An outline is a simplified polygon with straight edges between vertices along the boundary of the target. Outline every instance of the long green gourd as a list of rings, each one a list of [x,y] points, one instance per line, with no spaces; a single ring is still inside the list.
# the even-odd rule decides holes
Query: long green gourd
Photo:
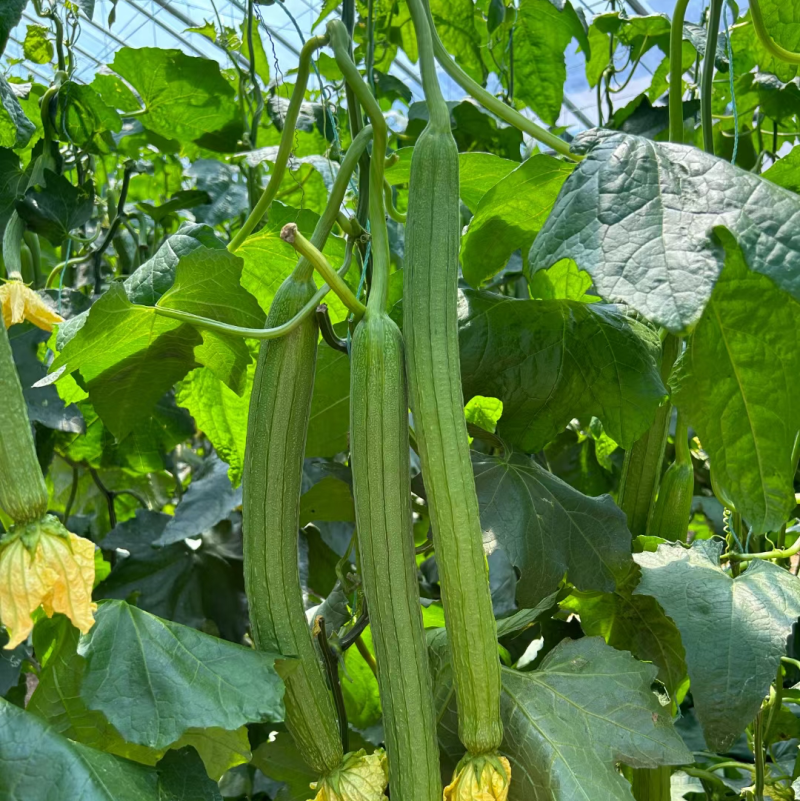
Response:
[[[694,481],[694,472],[690,450],[688,444],[688,428],[683,414],[679,410],[677,418],[675,441],[675,460],[666,471],[660,481],[658,495],[648,529],[648,534],[672,541],[686,541],[693,499]]]
[[[373,268],[366,313],[355,329],[351,350],[351,458],[360,562],[376,657],[392,798],[398,801],[438,801],[442,795],[432,687],[420,607],[412,528],[407,394],[402,333],[386,312],[390,251],[385,216],[383,182],[387,129],[381,110],[348,54],[348,33],[339,20],[330,22],[327,29],[338,65],[372,123],[374,134],[370,172],[369,206],[372,240]]]
[[[304,454],[315,370],[318,328],[313,314],[283,338],[264,341],[261,346],[251,396],[243,478],[243,525],[245,580],[253,635],[256,647],[298,657],[298,662],[285,678],[286,723],[302,755],[312,769],[324,776],[340,767],[344,756],[334,704],[305,617],[298,565],[299,502]],[[316,293],[312,266],[303,258],[275,294],[265,327],[276,328],[299,313]],[[327,41],[318,36],[303,48],[293,100],[304,96],[312,51]],[[290,126],[291,105],[278,151],[284,168],[292,148],[294,122]],[[335,220],[335,213],[322,217],[312,240],[321,248]],[[282,172],[277,163],[263,197],[274,198]],[[260,200],[251,216],[257,224],[270,205]],[[337,213],[344,193],[338,197],[328,200]],[[228,247],[235,251],[236,239]]]
[[[39,519],[47,512],[48,494],[44,478],[38,462],[26,405],[5,326],[0,316],[0,507],[11,517],[15,524],[22,524]]]
[[[422,0],[408,2],[417,36],[422,77],[430,120],[415,146],[411,166],[404,269],[404,330],[411,401],[424,481],[431,512],[433,536],[451,652],[458,709],[459,735],[468,752],[467,758],[495,754],[503,739],[500,705],[501,684],[495,624],[465,420],[461,384],[457,318],[457,290],[460,230],[458,152],[450,127],[450,115],[437,81],[430,31]]]

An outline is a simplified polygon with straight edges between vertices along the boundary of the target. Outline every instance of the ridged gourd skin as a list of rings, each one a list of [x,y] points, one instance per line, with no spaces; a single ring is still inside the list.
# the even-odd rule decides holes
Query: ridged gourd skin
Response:
[[[464,412],[458,339],[457,296],[460,229],[458,151],[451,132],[428,125],[415,145],[411,166],[404,266],[404,330],[411,402],[426,494],[431,512],[433,537],[455,679],[460,739],[472,754],[491,752],[501,745],[503,733],[500,711],[501,680],[494,619]]]
[[[299,663],[285,678],[286,723],[302,755],[314,770],[323,775],[341,764],[343,754],[334,704],[305,616],[298,567],[299,504],[303,464],[315,372],[318,328],[312,315],[301,326],[283,338],[262,342],[255,373],[249,413],[243,484],[244,557],[246,589],[250,604],[250,619],[255,645],[260,649],[299,657]],[[268,328],[290,320],[317,291],[311,276],[298,278],[297,270],[278,288],[266,324]]]
[[[403,340],[398,326],[383,312],[369,309],[354,333],[351,352],[351,457],[361,573],[365,591],[376,658],[392,798],[401,801],[440,801],[442,793],[432,686],[420,606],[412,527],[407,396]]]
[[[37,458],[35,446],[21,385],[16,368],[6,328],[0,318],[0,506],[16,524],[22,524],[40,519],[46,513],[48,505],[48,493],[44,478]]]
[[[662,477],[656,502],[647,534],[671,541],[686,541],[694,493],[694,471],[690,456],[684,452],[689,449],[681,448],[684,453],[671,464]]]

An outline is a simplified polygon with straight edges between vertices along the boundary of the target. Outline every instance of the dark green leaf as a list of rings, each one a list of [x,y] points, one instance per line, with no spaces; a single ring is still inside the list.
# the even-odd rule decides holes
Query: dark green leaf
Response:
[[[216,782],[211,780],[206,773],[201,758],[193,748],[187,747],[178,750],[170,750],[156,765],[159,782],[159,801],[223,801]]]
[[[17,211],[26,224],[29,230],[44,236],[55,246],[60,246],[66,237],[74,230],[90,220],[94,209],[94,187],[90,181],[77,188],[66,178],[46,169],[45,174],[46,188],[29,187],[25,195],[16,205]]]
[[[795,507],[793,446],[800,424],[800,408],[796,402],[793,377],[800,369],[800,304],[776,287],[771,278],[749,271],[739,248],[728,231],[717,231],[727,250],[727,263],[672,378],[673,399],[695,429],[709,456],[715,492],[728,506],[740,512],[757,533],[779,530]]]
[[[304,526],[311,522],[341,521],[355,522],[354,504],[351,490],[349,485],[343,481],[333,476],[327,476],[315,484],[307,491],[300,496],[300,525]]]
[[[520,607],[531,607],[555,590],[564,576],[580,589],[611,592],[630,567],[631,536],[627,528],[625,516],[608,495],[593,499],[583,495],[524,455],[511,454],[504,458],[474,454],[473,466],[484,534],[484,545],[489,553],[501,547],[521,573],[516,595]]]
[[[113,140],[109,133],[119,133],[122,128],[121,118],[113,108],[109,107],[92,87],[70,81],[66,83],[59,93],[60,109],[61,116],[59,124],[70,140],[93,153],[107,153],[113,149]]]
[[[234,490],[228,477],[228,465],[214,457],[201,475],[193,480],[160,537],[152,543],[157,546],[164,546],[190,538],[199,536],[225,518],[242,502],[242,489]]]
[[[211,159],[197,159],[187,171],[187,175],[196,178],[196,188],[209,194],[210,202],[206,205],[195,208],[193,213],[198,222],[217,225],[249,210],[249,204],[246,185],[235,180],[239,172],[229,165]]]
[[[800,612],[800,579],[774,564],[758,560],[750,562],[745,572],[735,579],[718,566],[723,543],[705,540],[695,542],[690,550],[680,545],[661,544],[656,553],[646,552],[633,556],[642,569],[642,579],[635,593],[654,597],[677,626],[684,645],[696,714],[702,725],[706,741],[713,750],[725,752],[755,716],[775,677],[779,662],[786,649],[786,641]]]
[[[34,715],[0,699],[0,795],[8,801],[51,801],[56,798],[80,799],[80,801],[160,801],[156,771],[152,769],[75,742],[58,734],[47,724]]]
[[[286,785],[277,796],[277,801],[307,801],[316,794],[309,788],[310,783],[317,781],[319,777],[307,766],[289,732],[281,732],[258,747],[253,753],[252,763],[269,777]]]
[[[660,346],[656,336],[646,327],[627,318],[613,307],[569,301],[518,300],[486,292],[467,290],[462,293],[459,314],[461,360],[465,399],[477,394],[502,399],[505,409],[498,425],[497,435],[527,452],[538,450],[554,438],[572,418],[597,416],[609,435],[624,447],[629,447],[649,426],[666,393],[656,365]]]
[[[462,240],[461,257],[465,279],[476,288],[486,280],[500,272],[514,251],[520,249],[526,254],[546,219],[562,185],[573,169],[572,164],[544,155],[536,155],[527,160],[492,187],[482,198]]]
[[[14,210],[17,200],[23,196],[27,186],[29,176],[21,169],[19,157],[10,149],[0,147],[0,231],[4,229],[7,222]]]
[[[587,155],[564,186],[552,214],[531,248],[530,268],[547,267],[562,258],[572,258],[591,275],[600,295],[607,300],[625,302],[654,322],[680,333],[698,321],[724,263],[724,249],[712,234],[715,226],[726,226],[738,240],[750,268],[771,278],[780,288],[800,299],[800,253],[792,233],[800,216],[800,200],[795,195],[693,147],[656,143],[637,137],[597,130],[579,136],[577,149]],[[714,199],[725,197],[723,206]]]
[[[163,747],[176,741],[188,728],[216,726],[226,729],[235,729],[248,722],[281,720],[283,715],[283,685],[274,664],[284,658],[232,644],[173,622],[165,621],[120,601],[108,601],[97,610],[95,626],[81,638],[79,653],[86,659],[86,670],[80,694],[89,708],[100,710],[127,740],[156,748]]]
[[[21,20],[23,10],[27,4],[28,0],[6,0],[0,7],[0,56],[4,51],[11,32]]]
[[[350,372],[348,355],[339,351],[334,350],[325,344],[320,344],[318,351],[314,386],[305,455],[309,457],[332,457],[337,453],[347,448],[349,425]]]

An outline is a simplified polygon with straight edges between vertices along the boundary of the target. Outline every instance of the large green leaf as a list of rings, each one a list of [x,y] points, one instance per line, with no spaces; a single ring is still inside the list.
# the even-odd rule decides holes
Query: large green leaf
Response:
[[[431,0],[430,8],[438,34],[448,52],[468,74],[476,80],[483,82],[484,73],[480,50],[481,42],[475,22],[476,9],[473,0]]]
[[[114,148],[111,132],[119,133],[122,128],[122,121],[116,110],[108,106],[93,87],[68,80],[64,85],[58,95],[60,105],[59,109],[60,115],[59,123],[62,130],[66,129],[69,138],[76,144],[93,153],[107,153]]]
[[[771,278],[779,287],[800,299],[800,250],[793,232],[800,218],[800,198],[753,173],[747,172],[696,148],[664,143],[596,129],[578,136],[576,150],[587,155],[566,182],[552,213],[530,250],[530,271],[549,266],[562,258],[571,258],[592,276],[599,294],[607,300],[627,303],[650,320],[680,333],[698,322],[724,264],[724,249],[712,232],[716,226],[726,226],[738,240],[750,268]]]
[[[23,196],[27,187],[28,177],[21,167],[19,157],[9,148],[0,148],[0,232],[4,228],[15,208],[16,201]]]
[[[531,607],[558,587],[565,573],[569,581],[581,589],[611,592],[630,565],[631,538],[624,515],[608,494],[594,499],[584,495],[539,466],[531,459],[520,454],[510,454],[504,458],[474,454],[473,466],[486,548],[490,553],[499,547],[505,550],[520,574],[516,595],[520,607]]]
[[[797,52],[800,48],[800,2],[796,0],[760,0],[759,2],[765,26],[769,34],[776,42],[787,50]]]
[[[44,173],[46,187],[29,187],[25,195],[16,205],[17,211],[25,222],[28,229],[44,236],[55,246],[60,246],[66,237],[75,229],[88,222],[92,215],[94,207],[94,188],[91,181],[76,187],[65,177],[46,169]]]
[[[158,775],[155,770],[75,742],[59,734],[49,725],[36,716],[19,708],[0,698],[0,795],[7,801],[50,801],[54,799],[67,798],[77,801],[160,801],[161,797],[158,785]]]
[[[460,197],[471,212],[475,214],[483,197],[500,181],[519,166],[516,162],[509,159],[502,158],[492,153],[470,152],[459,154],[459,169]]]
[[[560,113],[563,97],[563,86],[566,79],[565,50],[573,38],[578,40],[588,58],[590,48],[583,22],[578,16],[569,0],[521,0],[514,28],[514,58],[516,94],[518,99],[525,101],[548,125],[554,125]]]
[[[774,564],[758,560],[750,562],[745,572],[734,579],[718,565],[723,543],[700,539],[689,550],[681,545],[661,544],[656,552],[646,552],[633,556],[642,569],[642,579],[634,593],[653,596],[678,627],[684,646],[696,714],[702,726],[706,741],[713,750],[725,752],[755,716],[775,677],[779,662],[786,649],[786,641],[800,613],[800,579]]]
[[[283,684],[274,666],[282,657],[233,644],[178,624],[160,619],[122,601],[110,601],[101,605],[96,614],[96,625],[80,639],[79,652],[87,661],[80,695],[88,707],[103,712],[112,725],[129,741],[157,748],[173,744],[188,728],[214,726],[231,730],[249,722],[282,720],[283,714]],[[290,659],[283,669],[291,669]]]
[[[718,232],[727,250],[727,262],[702,317],[676,367],[672,380],[674,402],[686,415],[708,453],[715,490],[728,505],[741,513],[757,533],[781,528],[795,506],[793,444],[800,425],[800,407],[796,402],[794,380],[800,369],[800,304],[781,290],[769,278],[749,270],[738,246],[727,231]]]
[[[146,47],[137,49],[125,47],[116,52],[111,68],[134,87],[140,96],[147,112],[138,118],[144,126],[163,136],[184,141],[202,140],[203,136],[220,130],[232,123],[237,115],[233,89],[221,74],[218,63],[213,60],[189,56],[180,51]]]
[[[650,688],[657,669],[605,644],[601,638],[590,637],[575,641],[564,640],[544,659],[537,671],[524,672],[503,668],[501,709],[505,736],[500,750],[511,759],[513,774],[508,801],[562,801],[633,800],[630,785],[618,772],[617,763],[643,768],[691,763],[693,758],[672,726],[668,710],[662,707]],[[450,756],[458,758],[463,749],[455,736],[457,718],[447,658],[440,643],[432,651],[435,680],[435,694],[440,711],[440,741]]]
[[[686,689],[687,670],[684,650],[680,635],[674,623],[668,618],[655,600],[649,596],[632,594],[640,578],[639,569],[633,569],[626,580],[612,593],[573,591],[561,604],[562,608],[574,612],[579,616],[582,629],[588,636],[602,636],[608,644],[619,650],[629,651],[638,659],[655,663],[658,668],[658,679],[662,681],[673,700],[680,701],[680,696]]]
[[[573,169],[570,163],[544,155],[536,155],[525,161],[491,188],[481,199],[462,242],[461,257],[465,279],[475,288],[502,270],[512,253],[520,248],[526,254],[548,215],[562,185]]]
[[[666,393],[656,365],[660,344],[651,330],[628,318],[613,307],[572,301],[519,300],[483,291],[464,290],[459,307],[461,365],[465,400],[475,395],[498,397],[505,407],[497,429],[498,436],[529,453],[547,445],[572,418],[598,416],[610,437],[627,448],[649,427]]]
[[[2,55],[11,32],[20,21],[24,9],[27,4],[28,0],[5,0],[0,8],[0,55]]]

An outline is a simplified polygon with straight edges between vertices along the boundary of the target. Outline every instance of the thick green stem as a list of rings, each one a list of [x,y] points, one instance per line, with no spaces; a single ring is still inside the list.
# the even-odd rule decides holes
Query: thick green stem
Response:
[[[703,64],[701,94],[701,116],[704,146],[707,153],[714,154],[713,122],[712,113],[713,80],[715,65],[715,60],[719,29],[724,0],[711,0],[708,15],[706,51]]]
[[[293,145],[296,125],[301,105],[304,99],[308,81],[313,53],[327,43],[327,37],[317,36],[308,40],[301,50],[294,87],[285,119],[278,152],[269,180],[261,196],[240,230],[236,234],[228,245],[228,251],[235,252],[249,235],[261,221],[268,210],[278,191],[286,170]]]
[[[683,30],[685,15],[689,0],[677,0],[673,15],[670,39],[670,69],[669,92],[669,119],[670,141],[679,144],[683,143],[684,124],[683,119],[683,73],[682,60]]]
[[[761,43],[770,54],[776,58],[790,64],[800,64],[800,53],[793,52],[786,49],[774,41],[767,30],[764,22],[760,5],[760,0],[750,0],[750,10],[754,26],[757,36]]]
[[[575,161],[581,160],[581,156],[571,153],[568,143],[533,122],[499,99],[495,97],[463,71],[450,56],[437,34],[430,10],[426,1],[425,8],[433,40],[433,46],[436,59],[448,75],[470,95],[482,105],[501,119],[562,155]],[[423,86],[427,98],[428,91],[423,77]]]
[[[390,250],[385,215],[383,190],[385,163],[388,135],[388,128],[378,103],[349,55],[349,38],[344,24],[338,20],[332,20],[327,27],[327,32],[336,61],[352,91],[370,119],[373,131],[373,145],[370,163],[369,200],[369,213],[373,260],[373,269],[368,304],[372,308],[384,310],[387,300],[390,257]]]

